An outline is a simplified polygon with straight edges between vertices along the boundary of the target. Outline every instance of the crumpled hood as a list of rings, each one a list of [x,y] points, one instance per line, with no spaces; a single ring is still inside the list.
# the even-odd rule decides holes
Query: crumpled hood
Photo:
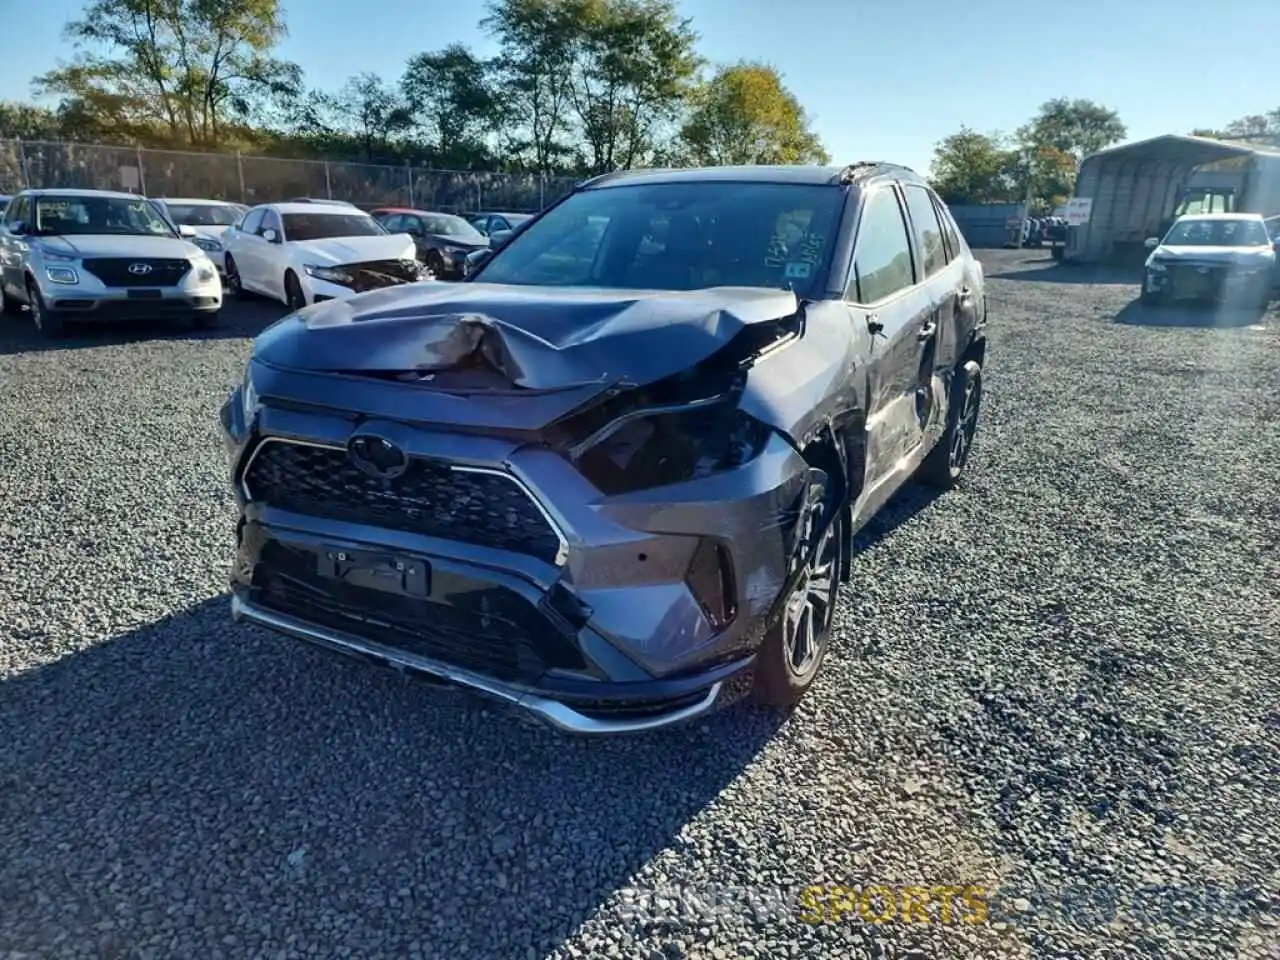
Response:
[[[348,300],[327,301],[292,314],[262,333],[255,343],[255,358],[276,366],[316,372],[439,371],[458,367],[479,355],[517,387],[538,390],[556,390],[589,383],[645,385],[687,369],[719,350],[746,326],[790,316],[798,309],[797,298],[789,290],[725,287],[686,292],[666,292],[537,287],[493,284],[424,282],[364,294]]]
[[[416,259],[416,250],[412,238],[406,234],[342,237],[308,241],[291,241],[289,246],[302,255],[308,263],[324,266],[338,265],[383,260]]]
[[[91,235],[46,236],[32,239],[44,248],[62,254],[84,258],[108,257],[113,258],[188,258],[205,256],[204,252],[187,240],[163,236]]]
[[[1159,246],[1153,253],[1151,259],[1167,263],[1179,263],[1183,262],[1225,265],[1259,263],[1275,259],[1275,253],[1272,247],[1267,244],[1254,247],[1225,246]]]

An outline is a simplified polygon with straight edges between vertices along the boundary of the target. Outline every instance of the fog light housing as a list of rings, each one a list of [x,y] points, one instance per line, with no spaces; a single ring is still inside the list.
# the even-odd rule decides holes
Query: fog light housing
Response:
[[[685,577],[685,583],[701,607],[708,620],[718,632],[733,622],[736,615],[736,591],[731,559],[728,551],[720,542],[703,537],[691,558]]]

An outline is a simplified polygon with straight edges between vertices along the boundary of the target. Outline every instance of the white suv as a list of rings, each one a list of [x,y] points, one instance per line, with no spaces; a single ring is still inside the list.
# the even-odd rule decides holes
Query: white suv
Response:
[[[224,240],[224,264],[228,291],[239,296],[256,293],[282,302],[294,310],[323,300],[344,299],[361,292],[430,278],[428,270],[417,260],[414,240],[407,234],[391,234],[367,213],[341,203],[290,202],[260,205],[249,210],[241,222],[227,231]]]

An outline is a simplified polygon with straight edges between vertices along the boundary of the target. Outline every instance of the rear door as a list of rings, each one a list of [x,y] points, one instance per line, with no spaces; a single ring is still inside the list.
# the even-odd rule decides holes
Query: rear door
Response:
[[[865,324],[872,337],[867,374],[867,489],[892,475],[898,464],[921,444],[923,437],[917,407],[922,352],[932,332],[927,329],[935,308],[927,292],[916,281],[917,271],[915,251],[900,192],[895,185],[887,183],[870,188],[863,199],[855,243],[852,275],[846,295],[853,308],[854,322]]]
[[[964,284],[964,266],[962,260],[948,258],[945,235],[931,191],[925,186],[917,184],[903,184],[903,192],[918,258],[918,283],[929,304],[929,313],[924,326],[918,333],[917,408],[923,429],[939,405],[945,407],[942,378],[936,376],[939,361],[953,355],[955,323],[960,306],[960,291]]]

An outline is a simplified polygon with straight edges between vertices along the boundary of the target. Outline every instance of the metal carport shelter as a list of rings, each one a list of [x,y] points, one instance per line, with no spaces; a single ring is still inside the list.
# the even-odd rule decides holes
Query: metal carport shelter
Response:
[[[1142,250],[1143,241],[1158,232],[1162,219],[1172,213],[1180,192],[1196,169],[1202,165],[1259,153],[1250,147],[1202,137],[1167,135],[1104,150],[1086,157],[1080,165],[1074,192],[1075,197],[1093,199],[1089,221],[1070,230],[1063,260],[1092,264],[1120,260]]]

